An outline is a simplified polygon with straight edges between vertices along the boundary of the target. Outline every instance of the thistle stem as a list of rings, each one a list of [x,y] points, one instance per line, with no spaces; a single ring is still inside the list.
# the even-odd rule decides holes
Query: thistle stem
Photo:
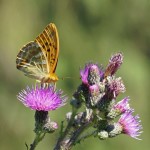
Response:
[[[76,144],[77,142],[78,137],[84,132],[82,131],[86,131],[84,130],[91,126],[91,123],[89,122],[87,123],[76,130],[71,137],[69,141],[65,146],[65,148],[66,150],[70,150],[72,147],[72,146]]]
[[[93,131],[92,132],[85,135],[80,138],[75,142],[78,143],[79,143],[85,139],[90,137],[96,134],[97,132],[97,130]]]
[[[72,124],[74,120],[75,114],[76,116],[77,109],[73,107],[72,108],[72,114],[67,126],[65,130],[60,136],[60,137],[57,142],[57,144],[55,146],[54,150],[61,150],[62,148],[60,147],[63,147],[63,144],[62,144],[65,137],[66,137],[70,130],[72,126]]]
[[[40,142],[40,140],[41,142],[44,137],[46,133],[45,133],[39,132],[41,133],[36,133],[36,134],[35,138],[33,142],[30,146],[30,150],[35,150],[35,148],[38,144]]]

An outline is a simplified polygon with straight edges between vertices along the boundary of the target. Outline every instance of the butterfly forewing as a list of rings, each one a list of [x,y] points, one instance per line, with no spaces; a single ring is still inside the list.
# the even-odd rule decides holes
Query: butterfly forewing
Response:
[[[36,42],[40,45],[43,52],[46,57],[47,65],[48,74],[49,73],[54,73],[57,65],[59,50],[59,40],[57,30],[55,25],[53,24],[49,24],[41,34],[36,38],[35,42]]]
[[[55,70],[57,65],[59,50],[59,42],[57,30],[55,25],[51,23],[44,29],[44,30],[35,40],[35,41],[29,43],[23,47],[20,51],[17,56],[16,63],[18,69],[24,72],[25,75],[29,77],[34,78],[41,81],[42,82],[55,82],[59,79],[58,78],[55,73]]]

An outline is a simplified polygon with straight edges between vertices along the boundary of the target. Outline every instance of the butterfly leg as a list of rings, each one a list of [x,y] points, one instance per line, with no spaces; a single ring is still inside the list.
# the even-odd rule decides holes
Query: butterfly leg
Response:
[[[34,87],[35,85],[35,90],[36,88],[38,83],[40,83],[40,81],[38,80],[36,80],[35,83]]]
[[[49,83],[42,83],[41,81],[41,88],[45,89],[49,87]]]
[[[54,84],[54,92],[56,89],[56,81]]]

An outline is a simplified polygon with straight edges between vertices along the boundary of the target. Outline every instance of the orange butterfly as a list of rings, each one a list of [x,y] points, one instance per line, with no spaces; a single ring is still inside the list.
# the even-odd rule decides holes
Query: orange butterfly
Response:
[[[36,79],[43,83],[48,83],[53,82],[55,83],[58,79],[57,75],[55,73],[56,68],[58,60],[59,48],[59,39],[57,29],[55,25],[56,24],[50,23],[51,24],[47,25],[43,32],[33,41],[29,42],[27,45],[23,46],[17,56],[16,63],[17,69],[23,71],[26,76]]]

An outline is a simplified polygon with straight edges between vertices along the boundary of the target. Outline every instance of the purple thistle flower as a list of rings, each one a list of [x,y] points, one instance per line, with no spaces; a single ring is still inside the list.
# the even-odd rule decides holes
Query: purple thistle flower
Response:
[[[88,74],[90,66],[90,65],[87,64],[83,70],[80,70],[80,73],[81,79],[83,83],[84,84],[88,85]]]
[[[115,54],[110,58],[109,63],[105,71],[105,76],[104,74],[105,77],[110,75],[111,76],[116,73],[116,72],[120,67],[123,62],[123,57],[122,53],[117,53]]]
[[[121,116],[118,122],[122,127],[122,133],[124,133],[136,139],[141,140],[137,137],[143,132],[139,130],[143,129],[142,128],[142,125],[140,125],[139,117],[138,115],[134,116],[132,115],[133,109],[132,111],[128,111],[121,115]]]
[[[113,118],[113,119],[122,114],[126,112],[126,111],[130,111],[134,110],[130,108],[129,103],[129,98],[127,97],[123,99],[116,104],[115,105],[114,104],[112,108],[107,115],[108,118]]]
[[[123,113],[129,110],[131,110],[129,104],[129,100],[131,100],[127,97],[126,97],[113,106],[113,109],[117,110],[121,113]]]
[[[91,71],[92,73],[93,74],[98,74],[98,75],[100,79],[103,75],[103,72],[101,68],[100,70],[100,67],[96,64],[95,64],[90,63],[86,64],[84,69],[80,70],[80,74],[81,78],[83,84],[88,85],[89,85],[89,75]]]
[[[63,92],[61,90],[57,91],[55,91],[53,86],[44,87],[40,87],[36,86],[36,88],[32,87],[32,88],[27,87],[26,90],[22,90],[17,96],[18,99],[27,107],[31,108],[32,110],[43,111],[47,111],[54,110],[64,105],[65,105],[66,97],[61,95]]]
[[[119,77],[120,78],[112,79],[109,81],[109,88],[110,92],[114,93],[113,94],[114,99],[119,93],[124,93],[125,91],[125,87],[121,78]]]

